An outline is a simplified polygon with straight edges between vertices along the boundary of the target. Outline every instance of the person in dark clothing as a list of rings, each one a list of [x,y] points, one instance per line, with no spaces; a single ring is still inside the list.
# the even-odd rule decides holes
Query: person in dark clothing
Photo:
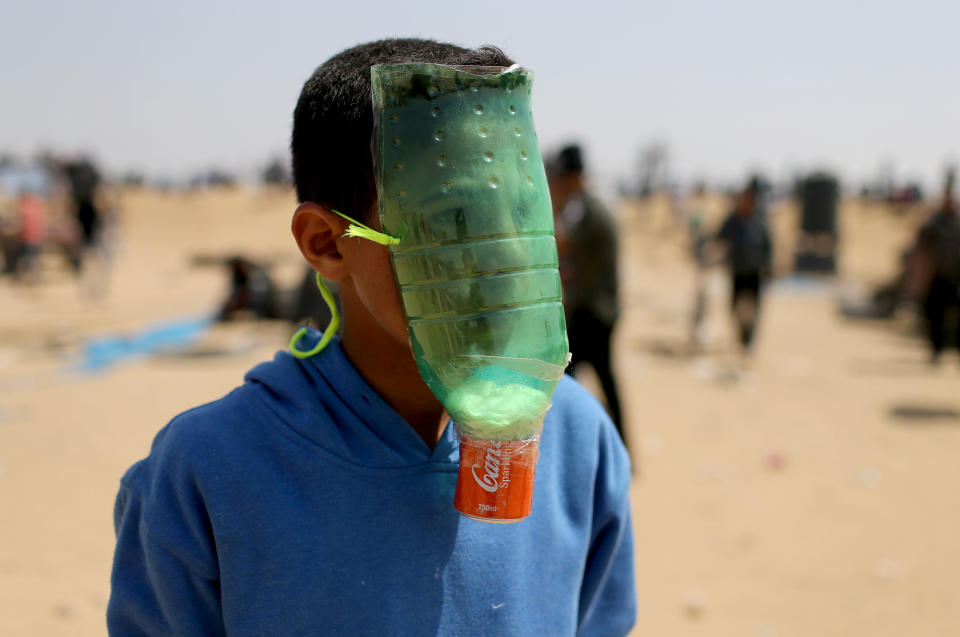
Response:
[[[76,217],[80,229],[84,250],[94,245],[98,239],[101,223],[99,211],[97,205],[97,194],[100,183],[100,177],[98,171],[90,161],[84,159],[75,161],[64,164],[64,171],[68,180]]]
[[[241,254],[225,257],[201,254],[193,257],[193,265],[199,267],[217,266],[225,268],[229,278],[229,292],[219,305],[214,318],[221,322],[249,319],[262,320],[285,320],[297,324],[308,322],[315,326],[328,326],[333,315],[316,284],[316,273],[311,267],[306,269],[300,284],[292,288],[284,288],[278,285],[271,274],[272,264],[268,261],[254,260]],[[328,280],[327,285],[336,305],[340,306],[338,282]]]
[[[104,297],[108,293],[111,258],[110,232],[116,225],[117,214],[116,201],[109,193],[95,164],[89,158],[80,158],[63,163],[62,169],[69,187],[70,198],[80,240],[70,259],[80,280],[81,293],[90,300]]]
[[[931,349],[931,361],[936,364],[951,340],[955,347],[960,348],[960,213],[953,196],[954,173],[951,169],[947,175],[943,196],[940,206],[920,230],[913,253],[912,282],[914,289],[920,290],[923,300],[923,309],[927,323],[928,337]]]
[[[231,274],[231,290],[216,318],[221,321],[231,321],[242,312],[250,313],[257,318],[271,319],[278,318],[276,295],[275,287],[267,269],[241,256],[234,256],[226,262]]]
[[[765,219],[760,207],[761,184],[759,178],[753,178],[739,195],[734,210],[729,213],[715,239],[725,245],[731,278],[731,306],[737,326],[739,341],[744,352],[749,352],[755,335],[763,283],[770,273],[772,260],[772,245]]]
[[[568,337],[573,369],[583,362],[589,363],[597,373],[606,401],[609,413],[622,438],[626,442],[618,393],[611,363],[611,339],[618,316],[617,230],[613,217],[599,200],[585,190],[584,167],[580,146],[572,145],[563,148],[547,166],[556,226]]]

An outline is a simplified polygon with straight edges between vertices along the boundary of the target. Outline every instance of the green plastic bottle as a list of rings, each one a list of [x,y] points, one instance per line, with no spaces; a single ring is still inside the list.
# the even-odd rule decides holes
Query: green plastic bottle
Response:
[[[538,435],[551,397],[567,363],[568,353],[551,204],[530,107],[532,72],[519,68],[451,67],[427,64],[373,66],[372,79],[375,118],[374,153],[383,232],[401,239],[389,247],[419,370],[462,434],[485,440],[525,440]]]

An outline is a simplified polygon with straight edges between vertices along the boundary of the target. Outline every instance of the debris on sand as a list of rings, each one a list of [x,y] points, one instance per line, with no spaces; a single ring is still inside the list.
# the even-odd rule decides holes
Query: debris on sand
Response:
[[[701,619],[704,613],[705,605],[705,595],[701,589],[690,589],[684,595],[682,603],[682,611],[685,617],[691,620],[697,620]]]
[[[779,472],[785,468],[787,461],[786,455],[780,452],[773,451],[767,454],[764,460],[764,464],[767,469],[772,472]]]
[[[860,481],[863,487],[871,489],[875,489],[879,487],[883,479],[883,475],[881,471],[874,467],[868,467],[861,472]]]

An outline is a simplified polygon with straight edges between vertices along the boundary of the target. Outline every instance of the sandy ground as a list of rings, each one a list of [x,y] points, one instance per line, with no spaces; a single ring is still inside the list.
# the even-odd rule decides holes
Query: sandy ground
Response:
[[[711,277],[705,353],[692,357],[687,344],[694,282],[683,236],[660,205],[622,207],[624,313],[615,338],[616,361],[637,472],[632,492],[639,612],[636,635],[879,637],[960,635],[960,546],[955,528],[960,520],[960,361],[950,357],[941,370],[930,370],[909,316],[887,323],[852,322],[838,317],[834,299],[845,283],[779,279],[764,304],[757,355],[743,371],[731,347],[723,276]],[[300,273],[288,228],[292,196],[234,191],[185,195],[128,194],[110,292],[104,302],[85,301],[57,257],[50,256],[42,288],[27,290],[0,284],[0,635],[102,635],[113,541],[112,506],[119,477],[131,463],[145,454],[156,431],[178,412],[227,392],[248,368],[284,346],[291,328],[277,323],[216,328],[191,349],[193,356],[169,354],[127,362],[96,373],[78,371],[87,338],[108,333],[132,334],[156,322],[209,315],[226,287],[225,273],[191,266],[190,255],[239,251],[275,261],[277,278],[291,286]],[[849,203],[843,207],[841,281],[878,282],[893,274],[897,253],[911,235],[917,217]],[[796,211],[786,204],[773,212],[780,270],[788,269]],[[711,224],[716,222],[722,202],[700,203]]]

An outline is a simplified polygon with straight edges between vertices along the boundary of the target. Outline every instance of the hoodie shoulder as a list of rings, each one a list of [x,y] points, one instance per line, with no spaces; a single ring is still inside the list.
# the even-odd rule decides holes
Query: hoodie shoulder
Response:
[[[250,401],[241,387],[218,400],[184,412],[173,419],[155,437],[149,455],[129,469],[121,481],[121,495],[125,502],[124,510],[138,511],[138,527],[170,551],[205,574],[215,574],[217,569],[213,537],[211,507],[217,499],[217,483],[228,473],[243,469],[242,453],[237,453],[244,445],[236,443],[237,433],[249,419]],[[131,507],[131,500],[137,503]]]
[[[572,377],[565,375],[558,385],[553,397],[553,404],[545,424],[545,436],[555,437],[562,448],[561,454],[565,457],[577,459],[583,469],[593,474],[612,471],[614,475],[609,477],[620,482],[629,481],[630,463],[626,449],[612,421],[604,408],[597,399]]]
[[[613,428],[613,424],[603,407],[596,398],[571,376],[565,374],[558,384],[552,399],[553,404],[550,412],[563,427],[570,429],[569,433],[582,441],[599,437],[608,428]]]
[[[194,482],[200,477],[196,474],[210,464],[211,455],[245,423],[249,421],[252,404],[249,394],[242,386],[233,390],[224,397],[188,410],[176,416],[155,435],[148,457],[133,466],[124,477],[123,482],[136,493],[145,495],[158,486],[158,481],[175,483]]]

